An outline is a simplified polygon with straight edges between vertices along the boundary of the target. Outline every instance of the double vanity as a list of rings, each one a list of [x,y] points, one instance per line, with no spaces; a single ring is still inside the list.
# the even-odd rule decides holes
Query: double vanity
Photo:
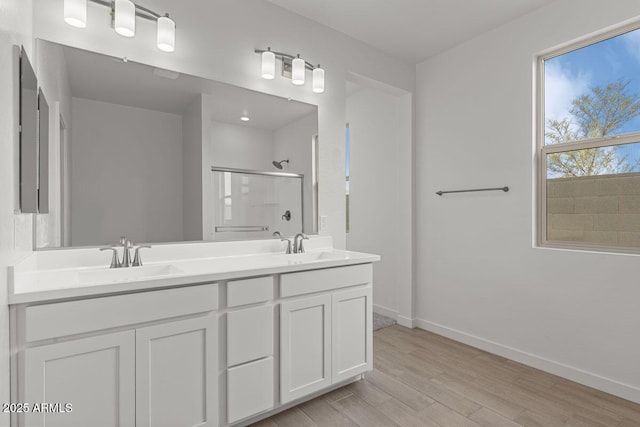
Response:
[[[12,402],[32,405],[11,420],[14,426],[209,426],[246,425],[359,378],[361,374],[372,369],[372,263],[379,260],[378,256],[332,249],[331,237],[316,236],[305,242],[306,253],[285,254],[280,241],[254,241],[160,245],[147,250],[143,267],[109,269],[109,255],[94,248],[35,252],[10,270],[10,300],[12,352]],[[32,410],[35,403],[45,403],[56,410],[47,413]]]

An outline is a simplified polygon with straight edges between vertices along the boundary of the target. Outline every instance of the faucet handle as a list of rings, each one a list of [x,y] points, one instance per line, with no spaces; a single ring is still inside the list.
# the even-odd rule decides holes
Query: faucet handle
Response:
[[[151,248],[151,246],[149,245],[140,245],[142,246],[138,246],[135,248],[135,252],[134,259],[132,265],[133,267],[142,266],[142,262],[140,254],[140,249],[147,248]]]
[[[286,254],[291,254],[292,252],[292,244],[291,239],[283,238],[281,238],[281,241],[287,241],[287,245]]]
[[[300,236],[299,245],[297,249],[297,253],[305,253],[305,250],[303,244],[303,240],[309,240],[309,237],[304,234],[305,233],[300,233]]]
[[[120,268],[121,264],[119,258],[117,249],[114,247],[104,247],[99,249],[100,251],[111,250],[113,251],[112,258],[110,266],[110,268]]]

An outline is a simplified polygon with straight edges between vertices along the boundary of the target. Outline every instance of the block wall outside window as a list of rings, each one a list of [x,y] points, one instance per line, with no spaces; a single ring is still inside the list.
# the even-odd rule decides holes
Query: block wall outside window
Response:
[[[583,242],[611,246],[640,247],[640,172],[627,174],[547,179],[547,240],[556,241]]]

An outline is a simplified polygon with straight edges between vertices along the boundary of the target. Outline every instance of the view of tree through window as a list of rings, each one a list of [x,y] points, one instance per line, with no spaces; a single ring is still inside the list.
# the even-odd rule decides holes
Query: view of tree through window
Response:
[[[542,58],[540,65],[543,78],[543,112],[540,123],[542,196],[541,243],[560,242],[583,247],[640,248],[640,30],[636,29],[569,50],[565,49]]]
[[[545,60],[544,64],[545,92],[545,145],[556,144],[596,138],[601,138],[640,131],[640,30],[636,30]],[[610,146],[550,154],[547,159],[547,169],[548,177],[590,176],[595,175],[635,172],[640,171],[640,147],[635,145]]]

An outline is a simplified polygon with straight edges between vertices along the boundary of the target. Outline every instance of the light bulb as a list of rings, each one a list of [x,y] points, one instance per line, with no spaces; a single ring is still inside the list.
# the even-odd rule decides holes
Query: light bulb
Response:
[[[80,28],[85,28],[87,20],[87,0],[64,0],[64,18],[65,22],[72,26]]]
[[[323,93],[325,89],[324,78],[324,73],[325,75],[324,69],[320,68],[319,64],[318,67],[313,70],[313,89],[312,89],[314,93]]]
[[[298,56],[297,58],[293,59],[292,64],[292,83],[295,85],[304,85],[305,81],[305,61]]]
[[[115,10],[114,27],[116,32],[121,35],[127,37],[131,37],[135,36],[135,4],[129,0],[115,0]]]
[[[262,78],[267,79],[275,79],[275,54],[268,49],[268,50],[262,53],[262,63],[261,72]]]
[[[157,25],[157,45],[160,50],[167,52],[174,52],[175,48],[175,22],[166,15],[166,16],[158,18]]]

